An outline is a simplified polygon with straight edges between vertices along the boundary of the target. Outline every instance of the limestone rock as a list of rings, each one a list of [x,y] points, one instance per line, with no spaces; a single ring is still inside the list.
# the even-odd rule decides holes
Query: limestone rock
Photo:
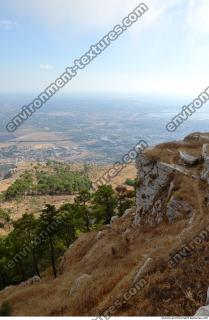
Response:
[[[131,209],[127,209],[124,213],[122,217],[126,217],[130,215],[134,215],[136,210],[135,208],[129,208]]]
[[[157,159],[150,159],[145,155],[143,154],[138,157],[136,161],[138,172],[138,184],[136,194],[136,200],[137,208],[135,216],[133,225],[136,226],[142,224],[156,225],[160,223],[163,219],[163,215],[166,207],[168,196],[169,187],[171,183],[172,179],[172,174],[174,171],[174,169],[167,166],[162,163]]]
[[[119,219],[119,216],[115,215],[117,216],[113,216],[111,219],[110,225],[111,223],[111,226],[114,222],[115,221]]]
[[[175,186],[173,181],[171,181],[168,192],[168,198],[169,200],[171,196]]]
[[[186,165],[193,166],[201,162],[202,161],[202,157],[196,157],[192,155],[180,151],[179,154],[180,158]]]
[[[41,278],[39,276],[35,275],[35,276],[21,283],[20,282],[20,286],[22,286],[33,285],[33,284],[41,282]]]
[[[95,241],[99,241],[102,237],[103,239],[104,233],[101,231],[99,231],[97,234],[95,239],[97,240]]]
[[[201,317],[205,316],[204,317],[206,316],[209,317],[209,304],[208,306],[204,306],[199,308],[195,315],[196,316]]]
[[[202,147],[202,156],[205,162],[209,162],[209,144],[204,144]]]
[[[201,174],[201,179],[205,181],[209,184],[209,144],[204,144],[202,148],[202,156],[204,160],[204,166],[203,170]]]
[[[206,302],[206,306],[200,307],[197,311],[195,315],[196,316],[200,316],[198,317],[202,316],[206,316],[209,317],[209,289],[208,287]]]
[[[148,259],[147,257],[147,259],[142,266],[139,267],[139,269],[136,274],[134,278],[133,283],[134,283],[138,282],[143,275],[145,275],[149,267],[153,260],[151,260],[153,259],[149,257]]]
[[[209,288],[208,288],[206,301],[206,305],[209,305]]]
[[[196,132],[191,134],[190,134],[185,137],[184,140],[185,141],[189,141],[189,142],[193,140],[197,140],[196,141],[200,140],[201,134],[200,132]]]
[[[4,292],[11,289],[14,289],[16,287],[13,285],[11,285],[6,287],[0,292]]]
[[[193,212],[193,209],[190,204],[189,204],[184,201],[183,201],[173,198],[169,203],[167,206],[167,210],[166,215],[168,219],[169,222],[171,223],[175,220],[184,216],[191,217]]]

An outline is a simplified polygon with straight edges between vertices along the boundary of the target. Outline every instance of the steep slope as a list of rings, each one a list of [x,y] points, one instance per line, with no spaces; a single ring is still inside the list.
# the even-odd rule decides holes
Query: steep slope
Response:
[[[58,278],[53,280],[50,272],[46,271],[40,283],[19,286],[7,288],[0,293],[0,302],[8,301],[11,305],[13,310],[13,315],[73,316],[84,315],[88,316],[103,315],[140,315],[146,316],[167,315],[187,316],[195,314],[197,309],[204,304],[209,283],[209,271],[208,267],[209,255],[208,245],[209,241],[209,222],[208,175],[207,154],[203,152],[209,135],[194,134],[187,137],[184,141],[161,145],[147,151],[137,159],[138,175],[137,198],[136,207],[126,212],[123,217],[114,220],[111,225],[107,225],[99,230],[82,235],[71,247],[60,261]],[[182,159],[180,151],[189,156],[192,155],[199,158],[198,162],[189,166],[186,158]]]

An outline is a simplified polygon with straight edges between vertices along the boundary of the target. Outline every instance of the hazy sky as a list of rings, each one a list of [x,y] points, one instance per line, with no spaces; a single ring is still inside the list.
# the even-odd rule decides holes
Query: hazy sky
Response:
[[[84,70],[79,72],[78,76],[63,90],[69,92],[114,92],[121,93],[159,92],[164,94],[171,93],[190,93],[194,95],[209,86],[209,0],[145,0],[144,3],[148,5],[149,11],[135,24]],[[0,0],[0,92],[40,92],[60,75],[64,71],[65,67],[73,65],[74,60],[86,52],[91,45],[97,42],[136,7],[141,2],[133,0]]]

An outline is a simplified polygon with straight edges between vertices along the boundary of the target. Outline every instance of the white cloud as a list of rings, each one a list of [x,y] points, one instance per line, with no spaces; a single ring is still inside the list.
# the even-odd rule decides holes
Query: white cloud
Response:
[[[127,15],[139,4],[139,0],[88,0],[38,0],[34,1],[22,0],[7,0],[7,5],[10,9],[15,11],[19,15],[20,19],[26,17],[34,20],[48,28],[55,29],[53,28],[63,27],[67,30],[71,30],[72,28],[80,32],[99,30],[103,31],[120,22],[123,17]],[[199,32],[209,32],[209,0],[187,0],[184,2],[181,0],[144,0],[143,2],[147,4],[150,9],[143,19],[143,24],[137,28],[144,28],[149,25],[157,24],[168,21],[173,18],[175,19],[175,15],[179,12],[185,16],[185,23],[190,27],[192,32],[194,28]],[[8,20],[2,20],[2,25],[9,27],[12,25],[12,21]]]
[[[21,15],[27,16],[40,22],[46,26],[51,27],[55,27],[63,26],[67,29],[71,29],[73,25],[78,31],[98,30],[96,31],[103,30],[109,31],[107,29],[118,23],[138,6],[140,2],[137,0],[93,0],[43,0],[37,0],[29,3],[28,0],[7,0],[7,3]],[[165,15],[167,10],[182,0],[144,0],[143,2],[148,5],[150,9],[147,15],[145,25],[156,22]]]
[[[1,27],[8,30],[17,25],[17,23],[11,20],[7,19],[0,19],[0,27]]]
[[[40,67],[40,69],[49,70],[51,70],[55,68],[51,65],[47,64],[41,64]]]
[[[187,17],[191,28],[193,28],[198,35],[204,34],[208,34],[209,32],[209,1],[207,0],[199,0],[198,2],[193,0],[190,0],[189,3],[189,8]]]
[[[37,19],[43,23],[50,27],[64,26],[67,28],[71,28],[72,24],[76,27],[84,29],[82,30],[96,28],[105,28],[109,25],[117,23],[119,18],[121,18],[136,6],[138,5],[138,0],[123,0],[122,4],[120,0],[113,0],[109,3],[105,0],[89,0],[91,1],[83,0],[38,0],[29,2],[28,0],[8,0],[7,4],[13,9],[21,15],[28,16],[33,19]]]

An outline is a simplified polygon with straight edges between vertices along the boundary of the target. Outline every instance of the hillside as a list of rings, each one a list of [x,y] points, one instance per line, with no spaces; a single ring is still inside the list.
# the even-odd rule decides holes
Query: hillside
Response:
[[[137,176],[136,207],[129,209],[121,218],[115,217],[110,224],[102,226],[99,230],[93,230],[80,236],[71,246],[60,260],[58,264],[58,277],[53,279],[50,268],[44,272],[40,281],[25,283],[7,288],[0,292],[0,303],[8,301],[12,308],[12,314],[16,316],[88,316],[103,315],[138,316],[192,316],[200,306],[204,305],[209,284],[209,271],[208,267],[209,255],[208,247],[209,237],[209,134],[205,133],[201,134],[195,133],[187,137],[182,141],[161,144],[139,156],[137,160]]]
[[[1,206],[2,209],[11,210],[11,217],[14,221],[18,219],[25,213],[39,215],[44,206],[48,203],[56,206],[57,208],[66,203],[72,203],[75,197],[76,196],[66,192],[66,193],[55,194],[51,195],[47,194],[30,195],[25,195],[20,199],[13,199],[2,201]],[[27,172],[29,172],[34,176],[36,171],[41,172],[51,173],[51,168],[44,163],[33,163],[23,162],[18,165],[14,175],[10,178],[0,181],[0,194],[4,193],[14,182]],[[135,165],[132,163],[126,166],[116,177],[112,178],[110,182],[114,189],[119,185],[123,184],[127,179],[134,179],[136,175],[136,170]],[[111,169],[111,165],[101,165],[103,166],[92,165],[89,169],[88,174],[91,181],[95,181],[103,176],[104,173]],[[69,166],[72,171],[84,171],[84,165],[80,164],[70,164]],[[0,228],[0,235],[4,235],[8,233],[9,229],[6,225],[5,228]],[[61,162],[60,166],[65,166]]]

